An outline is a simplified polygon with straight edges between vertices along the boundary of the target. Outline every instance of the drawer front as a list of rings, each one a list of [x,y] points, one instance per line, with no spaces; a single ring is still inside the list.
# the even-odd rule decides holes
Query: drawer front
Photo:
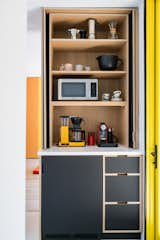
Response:
[[[129,230],[139,230],[139,205],[135,205],[137,204],[133,205],[106,205],[105,215],[106,213],[105,228],[107,230]]]
[[[139,201],[139,177],[137,176],[107,176],[105,180],[105,198],[107,202],[124,201],[128,201],[132,202],[135,201],[135,202]]]
[[[127,157],[123,156],[125,157],[110,157],[106,158],[105,163],[105,172],[108,173],[138,173],[140,170],[139,166],[139,162],[140,158],[138,157]]]

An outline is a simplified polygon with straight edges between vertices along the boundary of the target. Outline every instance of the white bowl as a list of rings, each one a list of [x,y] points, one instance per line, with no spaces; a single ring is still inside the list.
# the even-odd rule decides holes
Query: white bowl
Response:
[[[83,69],[83,65],[80,64],[76,64],[75,66],[75,70],[78,71],[82,71]]]

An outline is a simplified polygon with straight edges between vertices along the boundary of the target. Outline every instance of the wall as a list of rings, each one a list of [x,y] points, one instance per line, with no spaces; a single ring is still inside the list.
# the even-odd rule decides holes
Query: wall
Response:
[[[25,90],[26,66],[25,62],[26,56],[26,47],[25,43],[26,39],[26,9],[24,0],[18,0],[14,1],[8,0],[0,0],[0,30],[1,34],[0,41],[0,170],[0,187],[1,191],[0,204],[0,239],[7,240],[25,240],[25,106]]]

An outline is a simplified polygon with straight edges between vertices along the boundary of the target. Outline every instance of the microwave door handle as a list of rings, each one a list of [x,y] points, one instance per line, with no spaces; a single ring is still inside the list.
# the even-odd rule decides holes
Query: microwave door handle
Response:
[[[88,82],[86,84],[87,88],[86,86],[86,98],[89,99],[91,98],[91,84],[92,83]]]
[[[58,100],[62,100],[62,85],[63,83],[60,78],[58,81]]]

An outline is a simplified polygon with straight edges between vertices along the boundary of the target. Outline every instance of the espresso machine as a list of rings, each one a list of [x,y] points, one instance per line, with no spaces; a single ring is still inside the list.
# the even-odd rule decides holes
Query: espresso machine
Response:
[[[105,146],[108,142],[108,126],[103,122],[101,122],[98,127],[98,146]]]
[[[119,145],[115,142],[114,141],[114,137],[112,132],[112,128],[108,127],[105,122],[101,122],[98,127],[98,135],[97,133],[98,139],[98,146],[101,147],[116,147]]]
[[[60,116],[61,123],[60,130],[60,140],[58,145],[61,146],[66,146],[81,147],[85,146],[85,131],[81,129],[80,124],[81,126],[82,121],[85,121],[81,118],[76,116]],[[70,126],[70,121],[71,119],[72,127],[70,127]]]

